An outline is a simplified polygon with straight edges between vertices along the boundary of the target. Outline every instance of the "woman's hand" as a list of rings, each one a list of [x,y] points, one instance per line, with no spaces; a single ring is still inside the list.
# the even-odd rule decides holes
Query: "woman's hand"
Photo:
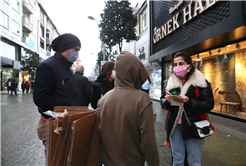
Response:
[[[183,97],[174,97],[173,99],[176,101],[183,103],[187,103],[189,101],[189,97],[185,96],[181,96]]]
[[[171,102],[171,94],[167,91],[165,96],[165,100],[169,102],[170,104]]]

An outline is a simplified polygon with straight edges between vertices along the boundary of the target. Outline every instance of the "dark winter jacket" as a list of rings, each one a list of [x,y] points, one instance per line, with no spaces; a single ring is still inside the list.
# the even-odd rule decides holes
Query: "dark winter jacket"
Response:
[[[87,105],[87,107],[90,102],[91,91],[92,85],[90,81],[86,77],[82,75],[83,74],[79,72],[75,72],[74,76],[77,83],[80,89],[81,93],[84,97],[85,98],[85,102]]]
[[[199,117],[199,113],[207,113],[211,111],[214,107],[214,100],[211,85],[205,78],[203,74],[200,71],[196,70],[194,72],[186,82],[183,86],[182,84],[182,80],[174,74],[170,77],[167,83],[164,87],[163,90],[163,94],[161,98],[161,104],[162,108],[169,110],[169,113],[166,122],[166,130],[168,138],[172,134],[176,127],[179,115],[181,115],[182,119],[182,131],[183,139],[185,140],[191,138],[191,128],[182,109],[181,110],[179,106],[171,106],[170,103],[165,100],[165,94],[167,91],[171,93],[175,92],[181,96],[185,95],[185,96],[189,97],[189,101],[188,103],[184,103],[184,108],[190,122],[194,122],[202,120],[200,116]],[[195,87],[199,87],[199,100],[195,99]]]
[[[24,89],[25,89],[25,83],[23,81],[21,84],[21,88]]]
[[[98,101],[101,97],[102,96],[106,94],[106,93],[114,88],[114,80],[112,80],[112,82],[107,79],[105,81],[105,76],[101,75],[97,77],[97,79],[93,85],[93,91],[91,100],[91,104],[92,108],[96,109],[97,107],[97,103]]]
[[[15,90],[17,87],[17,83],[13,81],[11,83],[11,90]]]
[[[53,111],[55,106],[87,106],[85,101],[81,94],[72,72],[70,69],[72,63],[70,62],[58,52],[56,52],[55,55],[49,58],[40,64],[37,69],[34,88],[33,97],[34,102],[38,107],[38,111],[46,118],[50,118],[50,117],[42,113],[49,110]]]

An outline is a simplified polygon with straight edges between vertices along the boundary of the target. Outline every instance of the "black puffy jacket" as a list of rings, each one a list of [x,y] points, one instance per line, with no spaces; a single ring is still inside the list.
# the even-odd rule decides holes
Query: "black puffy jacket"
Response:
[[[92,108],[96,109],[97,107],[98,100],[102,97],[101,96],[105,95],[106,93],[114,88],[114,80],[110,81],[107,79],[105,79],[106,77],[102,75],[99,75],[97,79],[93,85],[93,90],[92,94],[91,103]]]
[[[53,111],[55,106],[89,106],[85,101],[84,97],[81,95],[80,90],[76,82],[72,72],[70,68],[72,64],[58,52],[56,52],[55,55],[47,59],[39,65],[37,69],[34,88],[33,97],[34,102],[38,108],[39,113],[47,119],[51,117],[43,113],[49,110]]]
[[[183,86],[182,84],[182,80],[174,74],[171,76],[166,84],[163,89],[163,94],[161,97],[161,107],[170,111],[167,118],[166,123],[166,130],[168,138],[172,134],[176,127],[178,119],[178,114],[182,112],[181,111],[178,106],[171,106],[165,99],[165,94],[168,90],[171,94],[175,93],[181,96],[185,95],[185,96],[189,97],[189,101],[188,103],[184,103],[184,108],[190,122],[194,122],[202,120],[198,113],[207,113],[211,111],[214,107],[214,100],[211,85],[205,78],[203,74],[200,71],[196,70],[194,72],[186,82]],[[184,113],[182,115],[182,131],[183,139],[185,140],[191,138],[191,128],[188,122]],[[195,99],[195,87],[199,87],[199,100]]]

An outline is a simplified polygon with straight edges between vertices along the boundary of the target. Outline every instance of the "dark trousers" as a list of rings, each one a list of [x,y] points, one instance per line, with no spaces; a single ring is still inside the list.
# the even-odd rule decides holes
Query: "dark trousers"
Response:
[[[29,89],[30,88],[26,88],[26,93],[28,93]]]
[[[12,95],[13,90],[14,92],[17,97],[17,93],[16,89],[11,89],[11,97]]]
[[[10,90],[11,92],[11,87],[7,87],[8,95],[9,93]]]
[[[25,90],[26,89],[22,89],[23,95]]]

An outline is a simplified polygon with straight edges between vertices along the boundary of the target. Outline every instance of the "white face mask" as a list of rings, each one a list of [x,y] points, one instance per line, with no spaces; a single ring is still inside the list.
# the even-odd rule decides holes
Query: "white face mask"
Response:
[[[115,79],[115,70],[113,70],[112,73],[111,78],[114,79]]]
[[[67,56],[67,60],[73,63],[74,62],[77,60],[78,56],[79,53],[77,51],[71,50],[71,54],[69,55],[67,55],[66,51],[65,53]]]

